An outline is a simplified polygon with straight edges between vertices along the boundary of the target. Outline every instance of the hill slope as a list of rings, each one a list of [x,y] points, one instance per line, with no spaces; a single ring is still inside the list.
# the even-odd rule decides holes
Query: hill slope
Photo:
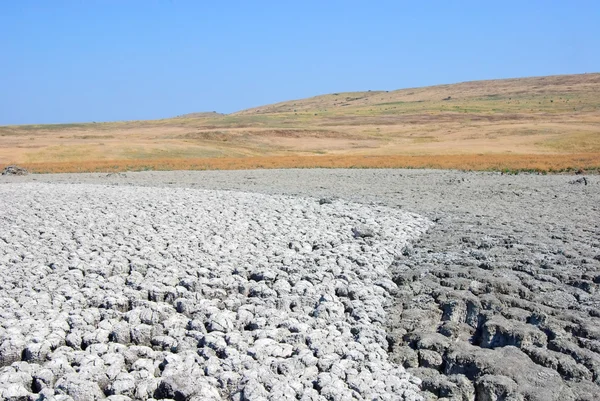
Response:
[[[481,81],[398,90],[338,93],[268,105],[227,115],[215,113],[196,113],[163,120],[86,124],[39,125],[0,127],[0,164],[18,163],[46,171],[142,168],[226,168],[266,166],[397,166],[401,165],[482,168],[535,168],[600,167],[600,74],[587,74]]]
[[[595,103],[591,98],[600,87],[600,74],[592,74],[566,75],[467,82],[418,88],[411,88],[392,91],[376,91],[337,93],[263,106],[234,113],[234,115],[244,115],[256,113],[320,112],[329,111],[337,111],[343,114],[368,109],[372,112],[379,113],[392,110],[399,112],[408,112],[430,107],[435,110],[448,106],[463,106],[479,104],[482,108],[487,101],[490,106],[499,107],[506,111],[528,111],[523,107],[527,104],[533,106],[537,103],[537,107],[532,107],[529,111],[548,111],[548,103],[540,103],[541,100],[565,100],[575,98],[582,101]],[[443,105],[442,101],[451,101],[451,105]],[[555,108],[549,109],[556,111],[566,108]]]

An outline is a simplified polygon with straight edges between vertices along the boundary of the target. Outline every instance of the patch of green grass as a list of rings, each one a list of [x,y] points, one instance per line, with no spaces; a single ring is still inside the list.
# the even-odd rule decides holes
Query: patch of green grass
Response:
[[[440,142],[440,139],[437,138],[433,136],[419,136],[421,137],[416,137],[412,138],[412,143],[416,143],[414,144],[421,143],[425,143]]]
[[[217,149],[193,146],[188,148],[168,148],[156,149],[134,148],[127,148],[123,150],[123,156],[129,159],[137,160],[152,159],[175,159],[194,158],[217,157],[222,157],[226,155],[226,152]]]
[[[28,132],[41,130],[50,131],[59,131],[73,129],[78,129],[87,128],[96,124],[90,123],[72,123],[70,124],[47,124],[25,125],[13,126],[5,127],[17,131],[24,131]]]
[[[596,132],[582,132],[572,133],[556,136],[538,144],[557,151],[574,152],[600,152],[600,131]]]
[[[85,140],[94,139],[112,139],[116,137],[113,135],[96,135],[90,134],[92,135],[74,135],[73,138],[76,139],[81,139]]]
[[[69,146],[59,145],[54,146],[49,146],[39,151],[31,153],[27,155],[27,161],[32,163],[41,160],[52,160],[61,161],[82,160],[89,156],[93,149],[93,145],[84,145],[80,146],[76,145]]]

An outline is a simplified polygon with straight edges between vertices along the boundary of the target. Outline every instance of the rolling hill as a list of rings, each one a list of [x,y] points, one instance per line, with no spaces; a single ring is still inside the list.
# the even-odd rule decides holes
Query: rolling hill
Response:
[[[75,124],[0,126],[0,166],[19,163],[35,171],[104,171],[138,169],[264,168],[279,167],[431,167],[477,169],[537,169],[542,170],[599,169],[600,163],[600,73],[481,81],[398,90],[337,93],[267,105],[226,115],[215,113],[195,113],[162,120]]]

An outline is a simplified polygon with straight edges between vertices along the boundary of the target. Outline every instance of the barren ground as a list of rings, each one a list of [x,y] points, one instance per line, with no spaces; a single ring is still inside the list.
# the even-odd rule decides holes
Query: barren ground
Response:
[[[0,178],[2,183],[37,182],[72,184],[98,184],[128,188],[133,186],[213,189],[328,199],[356,202],[374,208],[385,207],[418,213],[436,224],[416,242],[403,250],[388,267],[390,276],[397,286],[393,301],[386,306],[386,328],[389,359],[422,380],[422,394],[426,399],[463,400],[596,400],[600,390],[600,306],[598,288],[600,277],[600,183],[597,176],[557,175],[523,175],[513,176],[491,173],[421,170],[291,170],[264,171],[152,172],[119,174],[39,175]]]

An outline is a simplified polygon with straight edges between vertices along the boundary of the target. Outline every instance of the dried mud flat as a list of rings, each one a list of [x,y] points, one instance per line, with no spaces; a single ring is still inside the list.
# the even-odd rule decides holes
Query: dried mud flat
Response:
[[[0,263],[2,269],[0,329],[0,392],[5,399],[226,399],[341,399],[548,400],[597,400],[600,389],[600,182],[597,176],[523,175],[417,170],[266,170],[218,172],[153,172],[120,174],[40,175],[1,178]]]

